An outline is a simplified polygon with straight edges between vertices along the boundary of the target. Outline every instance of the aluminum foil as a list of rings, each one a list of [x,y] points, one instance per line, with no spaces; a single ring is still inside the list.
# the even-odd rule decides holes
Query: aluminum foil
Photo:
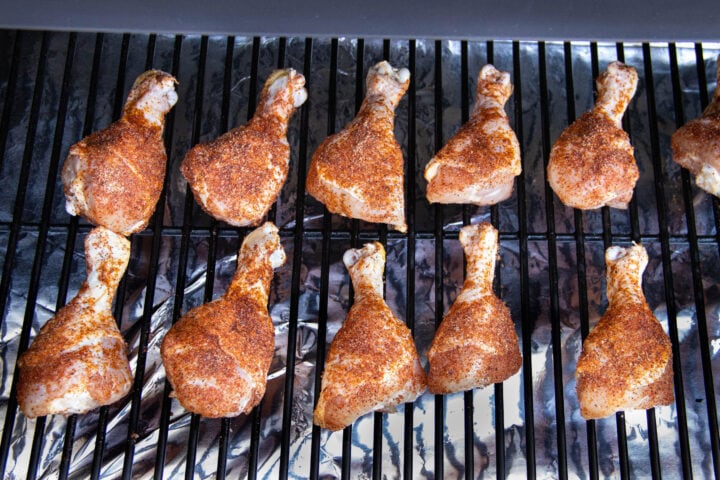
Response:
[[[466,412],[463,394],[444,396],[441,404],[429,393],[395,413],[381,415],[382,477],[402,477],[406,462],[412,462],[414,478],[436,478],[437,455],[441,451],[444,478],[493,477],[499,474],[524,479],[528,472],[528,446],[535,454],[534,472],[540,478],[555,478],[563,461],[571,479],[589,477],[588,424],[579,415],[573,372],[581,349],[581,324],[595,325],[606,307],[602,212],[582,213],[584,258],[578,257],[574,212],[553,199],[547,207],[544,166],[548,146],[542,144],[545,127],[552,142],[569,123],[564,44],[520,43],[514,60],[512,42],[468,42],[468,99],[472,102],[477,70],[489,60],[521,81],[507,107],[512,126],[522,126],[524,199],[514,195],[496,209],[500,232],[499,292],[511,310],[520,338],[530,338],[530,371],[521,370],[502,385],[502,405],[497,405],[494,388],[478,389],[472,393],[473,412]],[[192,422],[198,423],[193,476],[214,478],[218,464],[222,420],[194,419],[166,395],[159,343],[172,323],[179,278],[184,286],[182,312],[202,303],[208,288],[207,261],[215,255],[211,295],[217,298],[230,282],[242,232],[220,226],[217,238],[211,237],[209,218],[195,205],[184,272],[179,263],[187,189],[177,167],[187,151],[197,141],[206,141],[247,120],[250,109],[249,92],[257,92],[283,53],[284,64],[303,71],[305,39],[261,38],[258,43],[257,85],[252,85],[253,38],[154,37],[153,67],[172,71],[176,42],[180,99],[169,124],[171,164],[151,314],[146,316],[148,272],[152,269],[152,232],[132,237],[132,260],[119,299],[123,331],[134,372],[140,348],[146,355],[131,476],[169,478],[185,475]],[[5,98],[7,83],[0,83],[0,99],[12,101],[10,126],[0,171],[0,221],[20,223],[9,291],[2,324],[0,416],[11,431],[5,478],[26,478],[35,436],[40,439],[36,478],[56,478],[64,447],[73,450],[69,459],[70,478],[88,478],[95,457],[98,434],[105,436],[99,478],[119,478],[122,474],[132,405],[128,398],[107,409],[105,431],[98,431],[98,411],[75,418],[72,445],[65,445],[68,420],[54,415],[43,421],[28,420],[8,407],[23,322],[32,323],[32,335],[78,290],[84,276],[83,221],[73,242],[58,178],[48,178],[69,39],[68,33],[22,34],[21,55],[13,99]],[[601,69],[621,53],[641,76],[638,91],[625,117],[641,172],[634,204],[628,211],[610,210],[611,232],[622,244],[641,237],[651,258],[643,283],[649,303],[667,331],[676,322],[684,397],[654,411],[663,478],[681,478],[679,402],[685,406],[692,472],[698,478],[712,475],[706,391],[717,396],[717,385],[704,386],[696,295],[703,298],[714,378],[720,375],[720,260],[711,198],[693,185],[690,196],[695,217],[688,220],[683,196],[681,170],[670,159],[669,139],[677,125],[667,44],[650,45],[650,63],[645,63],[642,45],[598,44],[597,53]],[[288,263],[277,271],[269,304],[276,331],[276,354],[268,377],[268,390],[259,411],[258,478],[276,478],[285,466],[281,464],[281,438],[289,438],[288,476],[305,479],[311,474],[312,416],[317,369],[319,322],[326,320],[328,344],[350,307],[350,281],[341,261],[342,253],[354,243],[378,238],[385,231],[361,222],[356,239],[350,222],[334,215],[330,240],[327,311],[322,311],[323,206],[310,197],[304,198],[304,218],[296,219],[298,168],[329,132],[343,127],[356,112],[356,67],[360,50],[364,70],[383,58],[383,41],[338,39],[337,83],[331,86],[331,39],[312,39],[312,70],[308,72],[307,152],[301,152],[300,114],[294,115],[288,135],[292,147],[291,172],[273,214],[282,230]],[[440,142],[446,141],[462,123],[462,43],[441,42],[442,139],[436,139],[436,41],[415,41],[415,110],[411,112],[407,95],[397,110],[396,133],[408,161],[414,166],[415,293],[407,298],[408,236],[387,238],[386,296],[390,308],[406,321],[409,300],[414,306],[414,335],[423,362],[437,324],[435,272],[442,268],[442,305],[446,310],[456,298],[463,281],[462,251],[455,237],[465,215],[474,223],[492,219],[490,208],[430,207],[425,200],[422,170]],[[87,131],[105,127],[116,115],[132,80],[146,68],[149,36],[78,34],[58,160]],[[348,462],[352,479],[373,476],[375,415],[366,415],[353,424],[349,459],[343,459],[342,433],[322,431],[319,437],[319,478],[340,478],[343,461]],[[649,477],[651,466],[647,412],[625,412],[627,450],[632,478]],[[593,105],[592,50],[589,43],[573,43],[570,48],[575,117]],[[247,477],[251,449],[252,416],[228,420],[226,473],[233,477]],[[683,122],[701,113],[695,45],[677,44]],[[618,426],[614,417],[595,422],[600,477],[620,477]],[[52,187],[51,227],[40,255],[42,262],[37,301],[28,305],[30,274],[40,240],[38,220]],[[296,321],[293,398],[284,399],[290,321]],[[36,137],[27,141],[37,67],[44,62]],[[390,61],[396,66],[408,66],[411,46],[407,40],[390,42]],[[465,473],[465,415],[472,414],[474,471]],[[703,51],[710,91],[720,45],[705,45]],[[31,163],[20,216],[15,211],[23,162]],[[699,265],[694,265],[687,221],[693,222],[702,240],[698,245]],[[95,48],[102,47],[102,61],[98,64],[97,83],[90,83]],[[415,114],[415,158],[407,158],[411,140],[409,114]],[[4,262],[10,234],[8,226],[0,229],[0,251]],[[294,256],[300,256],[299,291],[292,292]],[[496,413],[501,406],[504,444],[496,444]],[[283,403],[291,402],[291,430],[283,432]],[[299,220],[306,232],[298,252],[292,234]],[[544,55],[548,97],[542,100],[540,59]],[[412,437],[406,438],[404,409],[413,408]],[[333,125],[328,125],[330,89],[337,91]],[[558,457],[559,426],[564,428],[567,458]],[[648,109],[655,108],[658,145],[654,145]],[[161,431],[161,412],[171,402],[169,428]],[[7,79],[8,55],[0,55],[0,82]],[[663,220],[667,222],[668,248],[663,252],[660,239]],[[12,35],[2,31],[2,52],[9,54]],[[702,292],[695,292],[693,268],[700,268]],[[62,278],[63,258],[72,256],[67,280]],[[553,325],[559,330],[559,355],[553,348]],[[504,472],[498,472],[497,451],[504,451]],[[554,252],[546,234],[550,228],[557,234]],[[230,92],[224,90],[226,67],[231,69]],[[140,345],[141,325],[149,332],[147,345]],[[160,435],[168,435],[164,452],[157,452]],[[587,317],[582,316],[581,292],[586,292]],[[405,458],[405,441],[412,441],[412,458]],[[442,429],[443,449],[436,445],[436,429]],[[561,359],[561,378],[555,378],[555,359]],[[527,218],[520,218],[519,202],[525,201]],[[443,408],[442,424],[435,423],[436,409]],[[297,301],[297,319],[290,318],[292,302]],[[659,218],[658,205],[666,205],[666,219]],[[533,390],[524,391],[523,379],[529,377]],[[579,277],[578,263],[584,261],[585,277]],[[525,398],[531,396],[532,412],[526,411]],[[528,239],[519,239],[523,220]],[[435,263],[442,242],[442,266]],[[522,305],[522,288],[526,288],[528,304]],[[552,299],[557,298],[557,315],[552,313]],[[548,124],[543,123],[542,108],[546,107]],[[227,62],[228,45],[232,46],[232,60]],[[435,234],[440,220],[443,238]],[[652,97],[648,97],[648,82],[652,81]],[[161,473],[155,459],[163,458]]]

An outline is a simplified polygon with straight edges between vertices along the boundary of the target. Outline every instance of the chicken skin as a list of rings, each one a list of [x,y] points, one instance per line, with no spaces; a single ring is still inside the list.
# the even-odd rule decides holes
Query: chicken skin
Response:
[[[62,169],[62,178],[66,199],[66,209],[69,214],[82,216],[92,223],[126,236],[144,229],[152,216],[163,187],[167,159],[162,136],[165,114],[176,104],[175,77],[155,69],[139,75],[131,89],[123,110],[122,117],[105,129],[94,133],[72,146]]]
[[[222,297],[193,309],[187,313],[168,331],[161,345],[161,355],[168,379],[173,389],[173,394],[186,410],[211,418],[231,417],[250,412],[260,401],[265,393],[267,376],[274,353],[274,328],[267,306],[273,271],[285,262],[285,255],[276,226],[269,221],[249,234],[243,242],[238,254],[237,269],[228,289]]]
[[[470,119],[436,155],[425,168],[424,177],[428,181],[426,197],[430,203],[448,203],[471,204],[482,206],[497,204],[511,196],[515,178],[521,173],[520,147],[516,135],[510,126],[504,107],[513,90],[509,73],[499,71],[491,65],[485,65],[480,72],[478,78],[475,104]]]
[[[307,97],[304,76],[291,69],[274,71],[266,82],[261,94],[257,110],[252,118],[246,125],[238,127],[210,142],[197,145],[188,152],[181,165],[181,172],[187,180],[197,202],[210,216],[234,226],[249,226],[258,225],[276,200],[288,176],[290,155],[290,148],[287,138],[288,123],[294,111],[304,103]]]
[[[611,62],[606,71],[598,77],[596,83],[598,94],[595,106],[570,125],[559,137],[551,150],[547,171],[548,182],[562,202],[567,206],[580,209],[594,209],[607,206],[626,210],[631,199],[639,174],[629,136],[622,128],[621,119],[635,92],[638,80],[636,70],[619,62]]]
[[[101,406],[109,405],[123,398],[131,390],[133,379],[126,352],[126,344],[119,331],[111,310],[116,290],[128,264],[130,253],[130,241],[102,227],[97,227],[86,236],[85,243],[87,277],[76,296],[42,327],[31,346],[18,360],[19,376],[17,387],[17,400],[22,412],[29,418],[54,414],[82,414]]]
[[[716,86],[713,100],[706,108],[701,117],[691,121],[676,131],[672,136],[671,143],[673,154],[673,158],[678,164],[687,169],[696,176],[696,184],[702,189],[713,195],[720,197],[720,88]],[[718,56],[717,79],[717,85],[720,85],[720,56]]]
[[[452,393],[502,382],[518,371],[522,362],[518,341],[509,309],[493,292],[493,280],[498,247],[498,231],[489,223],[462,227],[459,237],[467,260],[467,274],[462,290],[444,318],[436,333],[428,353],[429,370],[428,385],[430,392],[434,394]]]
[[[307,192],[324,204],[330,212],[375,223],[384,223],[401,232],[407,231],[404,208],[404,163],[401,149],[394,135],[394,121],[395,109],[409,86],[410,76],[408,69],[395,69],[387,62],[383,61],[371,68],[366,78],[367,90],[366,96],[356,117],[340,132],[327,138],[314,153],[308,173],[307,182]]]
[[[314,423],[323,428],[338,430],[351,424],[362,415],[376,410],[389,412],[402,403],[413,401],[426,390],[426,375],[420,363],[410,330],[392,312],[383,299],[383,275],[385,259],[385,251],[380,243],[374,242],[365,245],[362,249],[350,249],[344,254],[343,261],[349,271],[355,292],[355,300],[343,324],[330,345],[321,385],[321,390],[314,414]]]
[[[642,276],[648,261],[647,253],[640,244],[627,248],[612,246],[606,252],[608,309],[598,323],[585,340],[576,368],[577,394],[580,405],[581,415],[586,419],[602,418],[621,410],[632,409],[647,409],[661,405],[670,405],[673,401],[673,378],[671,342],[647,304],[641,286]]]

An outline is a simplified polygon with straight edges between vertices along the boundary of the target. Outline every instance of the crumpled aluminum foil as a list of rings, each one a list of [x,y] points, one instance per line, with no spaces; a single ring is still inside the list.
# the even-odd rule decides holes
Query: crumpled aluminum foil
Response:
[[[492,44],[493,64],[512,73],[519,65],[521,81],[507,107],[513,127],[521,121],[528,240],[526,256],[520,251],[518,193],[497,208],[501,240],[499,271],[500,294],[511,310],[519,337],[530,328],[532,372],[521,371],[503,384],[504,445],[497,445],[494,388],[473,392],[473,472],[465,472],[464,395],[445,396],[443,425],[435,425],[436,397],[426,394],[408,408],[413,408],[412,458],[404,458],[404,411],[382,415],[382,476],[400,478],[405,462],[412,462],[415,478],[435,478],[436,452],[443,451],[443,477],[497,476],[497,448],[504,449],[506,476],[526,477],[528,441],[534,445],[536,476],[549,479],[558,476],[558,424],[564,425],[569,478],[589,476],[587,423],[579,416],[573,371],[581,348],[580,322],[596,323],[606,307],[601,212],[583,212],[585,283],[578,279],[574,213],[554,199],[552,205],[557,242],[555,252],[549,252],[542,128],[553,141],[568,123],[564,44],[519,43],[517,64],[513,60],[513,43],[503,41]],[[174,111],[169,154],[172,162],[151,318],[144,318],[152,232],[133,236],[132,258],[123,290],[121,328],[128,342],[133,372],[140,347],[147,353],[131,477],[154,477],[165,385],[158,346],[173,320],[186,190],[177,166],[194,142],[208,140],[247,119],[253,38],[233,37],[232,65],[226,65],[227,38],[208,38],[202,96],[196,97],[201,38],[182,37],[178,75],[180,100]],[[625,61],[639,69],[641,85],[625,117],[641,172],[633,209],[610,211],[612,233],[621,244],[639,235],[648,249],[651,260],[643,280],[647,299],[665,328],[669,328],[664,277],[671,273],[681,360],[687,422],[693,475],[705,478],[713,473],[688,230],[680,169],[671,161],[669,139],[676,126],[667,44],[650,45],[659,151],[653,152],[642,45],[624,44]],[[43,204],[69,34],[49,32],[47,57],[40,59],[41,34],[25,33],[7,144],[0,172],[0,220],[7,226],[13,217],[37,64],[46,61],[46,78],[19,236],[2,328],[2,385],[0,415],[5,422],[23,319],[31,311],[33,335],[56,311],[64,256],[72,255],[67,298],[75,294],[84,276],[82,240],[87,229],[83,222],[77,240],[68,246],[69,217],[64,212],[59,176],[55,182],[51,221],[35,305],[27,305],[27,293],[39,234],[37,224]],[[305,197],[303,250],[293,251],[301,128],[299,112],[290,123],[291,173],[273,214],[282,230],[289,262],[277,271],[269,306],[276,329],[276,351],[260,413],[257,475],[261,478],[276,478],[281,470],[281,436],[290,438],[288,475],[306,479],[310,474],[323,248],[323,207],[312,198]],[[424,199],[423,169],[435,150],[435,41],[415,42],[415,147],[415,208],[414,334],[423,363],[435,329],[435,270],[443,269],[443,306],[447,310],[463,283],[463,257],[456,236],[465,212],[473,223],[492,219],[490,208],[430,207]],[[117,113],[117,102],[145,66],[149,36],[126,36],[127,61],[118,77],[123,36],[103,35],[92,129],[105,127]],[[695,213],[705,309],[714,377],[720,376],[720,263],[712,199],[693,185],[690,194]],[[67,419],[54,415],[41,424],[18,413],[13,423],[5,478],[26,478],[36,428],[43,428],[36,478],[56,478],[63,451]],[[351,243],[352,223],[333,216],[328,268],[327,343],[333,338],[350,305],[349,279],[340,259]],[[327,134],[331,40],[313,39],[309,84],[307,159]],[[83,133],[95,34],[78,34],[60,161]],[[211,220],[194,205],[182,312],[202,303],[206,291]],[[446,141],[462,123],[461,42],[442,41],[442,141]],[[355,115],[358,41],[338,39],[335,131]],[[118,478],[122,473],[131,403],[128,398],[109,408],[100,478]],[[405,320],[408,237],[392,235],[387,240],[386,298],[392,310]],[[655,409],[659,455],[664,478],[682,477],[677,404]],[[173,399],[162,476],[175,477],[185,473],[192,417]],[[89,477],[97,439],[98,411],[76,418],[69,469],[70,478]],[[282,431],[294,255],[301,255],[291,427]],[[630,476],[641,478],[651,475],[646,412],[625,412]],[[590,107],[593,100],[591,45],[580,42],[571,44],[575,117]],[[196,479],[216,476],[222,420],[200,419],[194,473]],[[352,428],[350,471],[352,478],[369,478],[373,472],[373,414],[359,419]],[[247,476],[252,418],[242,416],[228,420],[227,475]],[[685,122],[701,112],[694,45],[678,44],[677,49]],[[236,229],[219,228],[212,296],[221,295],[232,276],[240,240]],[[615,417],[596,422],[598,465],[602,477],[619,477],[619,450]],[[320,433],[319,478],[340,478],[342,463],[342,433]],[[259,42],[257,93],[278,62],[280,40],[262,37]],[[487,42],[467,43],[469,95],[472,103],[476,74],[488,57]],[[656,183],[660,183],[667,207],[670,272],[663,271]],[[156,36],[153,67],[172,70],[174,37]],[[284,64],[303,71],[305,39],[289,38],[284,47]],[[397,110],[396,134],[407,156],[410,138],[407,95]],[[363,41],[364,69],[384,58],[381,40]],[[390,42],[390,62],[397,66],[409,65],[410,42]],[[548,125],[543,125],[539,59],[542,48],[546,59]],[[559,328],[563,378],[554,378],[552,323]],[[720,45],[703,46],[709,90]],[[599,44],[597,49],[600,68],[619,57],[616,44]],[[358,243],[379,237],[378,226],[360,223]],[[527,262],[528,305],[521,305],[521,262]],[[524,398],[532,394],[533,436],[528,439]],[[561,381],[565,416],[557,419],[555,384]],[[149,343],[139,346],[140,322],[149,322]],[[230,96],[223,98],[225,67],[232,67]],[[580,291],[587,292],[588,318],[580,317]],[[9,229],[0,228],[0,249],[5,260]],[[443,240],[434,235],[437,214],[442,214]],[[435,265],[436,241],[442,241],[443,264]],[[196,109],[201,109],[198,139],[192,137]],[[557,293],[559,317],[551,318],[551,297]],[[221,125],[223,101],[228,101],[228,126]],[[436,428],[442,428],[443,450],[436,449]],[[523,391],[524,374],[532,379],[532,391]],[[653,155],[659,156],[662,172],[654,172]],[[0,81],[6,78],[7,63],[0,63]],[[549,280],[556,266],[556,292]],[[521,109],[514,109],[518,93],[522,96]],[[120,77],[124,92],[115,92]]]

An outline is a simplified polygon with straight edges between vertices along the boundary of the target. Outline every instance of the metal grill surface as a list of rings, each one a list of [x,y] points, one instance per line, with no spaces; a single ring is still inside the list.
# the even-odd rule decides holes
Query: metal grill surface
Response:
[[[689,175],[670,160],[669,135],[706,106],[715,83],[717,44],[640,44],[434,41],[327,38],[263,38],[12,31],[0,31],[0,294],[2,367],[0,469],[3,478],[402,478],[514,477],[519,478],[700,478],[720,475],[716,383],[720,367],[720,203],[697,188]],[[168,174],[157,210],[147,230],[132,236],[132,259],[117,294],[114,312],[128,345],[136,383],[125,400],[82,416],[25,419],[15,400],[16,360],[40,328],[76,292],[84,276],[83,239],[91,226],[65,214],[59,171],[70,144],[117,119],[133,79],[148,68],[160,68],[178,77],[180,100],[167,119]],[[248,231],[214,221],[198,208],[177,168],[190,146],[213,138],[251,117],[264,79],[278,67],[292,67],[306,75],[310,99],[292,118],[289,133],[292,154],[289,180],[268,217],[278,224],[289,261],[276,273],[269,305],[276,331],[276,349],[263,402],[249,415],[219,421],[190,415],[172,398],[160,363],[159,346],[165,332],[185,311],[222,293],[232,276],[237,248]],[[388,247],[385,294],[391,309],[411,327],[423,362],[435,329],[463,283],[463,256],[456,237],[461,225],[489,220],[500,229],[501,246],[495,288],[512,312],[524,357],[521,371],[501,385],[444,397],[427,395],[391,414],[369,414],[341,432],[329,433],[311,425],[326,349],[351,305],[352,291],[340,257],[347,248],[377,239]],[[643,242],[651,258],[644,280],[648,301],[673,341],[676,403],[670,406],[586,422],[579,415],[573,374],[583,339],[605,309],[603,251],[608,245]],[[413,80],[397,111],[396,133],[406,158],[407,235],[331,215],[304,191],[306,172],[314,148],[353,117],[363,97],[366,69],[381,59],[409,68]],[[576,211],[559,204],[546,183],[544,170],[553,141],[572,120],[593,104],[594,77],[616,58],[637,67],[641,82],[624,120],[642,173],[629,210]],[[427,162],[469,116],[478,68],[489,62],[510,73],[516,89],[506,108],[523,149],[523,172],[510,199],[492,208],[427,205],[422,171]]]

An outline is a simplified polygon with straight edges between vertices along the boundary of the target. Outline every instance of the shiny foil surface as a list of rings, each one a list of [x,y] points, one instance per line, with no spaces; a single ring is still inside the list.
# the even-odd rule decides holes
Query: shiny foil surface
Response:
[[[671,160],[670,137],[677,127],[700,114],[714,88],[718,44],[614,44],[304,38],[219,37],[0,31],[0,262],[2,266],[1,402],[3,478],[281,478],[529,478],[649,478],[711,477],[719,461],[711,436],[717,416],[720,337],[720,206]],[[177,75],[179,101],[167,118],[165,137],[169,159],[165,193],[148,230],[132,236],[132,258],[116,299],[115,314],[127,343],[137,388],[119,403],[80,416],[25,419],[14,400],[16,361],[43,324],[76,293],[85,276],[83,241],[91,226],[66,214],[59,170],[71,144],[116,119],[135,76],[152,67]],[[178,167],[188,149],[248,120],[265,79],[279,66],[295,68],[306,76],[309,99],[292,118],[288,134],[291,150],[290,174],[270,217],[279,227],[288,262],[275,273],[269,304],[277,338],[265,398],[252,414],[224,420],[192,416],[170,397],[158,349],[165,333],[182,313],[223,293],[234,271],[237,250],[247,231],[213,221],[195,204]],[[496,289],[511,311],[525,361],[521,370],[501,385],[443,397],[426,394],[392,414],[366,414],[345,431],[333,433],[312,427],[312,413],[325,352],[351,304],[351,285],[341,259],[346,249],[377,239],[386,245],[385,295],[390,308],[412,328],[423,365],[437,324],[462,288],[464,261],[457,234],[463,224],[490,220],[501,230]],[[604,247],[636,240],[646,245],[650,259],[643,281],[648,302],[674,343],[676,403],[649,411],[632,411],[589,423],[580,417],[573,374],[584,336],[606,310]],[[396,111],[396,135],[406,159],[408,234],[327,214],[322,205],[306,194],[303,184],[312,153],[327,135],[351,121],[362,99],[366,69],[386,57],[394,66],[411,68],[412,85]],[[560,203],[546,184],[544,170],[550,148],[565,126],[594,103],[594,76],[617,58],[637,68],[641,82],[624,118],[641,172],[630,210],[573,211]],[[488,61],[510,73],[516,90],[505,108],[521,143],[523,170],[511,198],[494,208],[429,205],[425,199],[424,166],[467,117],[473,103],[477,72]]]

